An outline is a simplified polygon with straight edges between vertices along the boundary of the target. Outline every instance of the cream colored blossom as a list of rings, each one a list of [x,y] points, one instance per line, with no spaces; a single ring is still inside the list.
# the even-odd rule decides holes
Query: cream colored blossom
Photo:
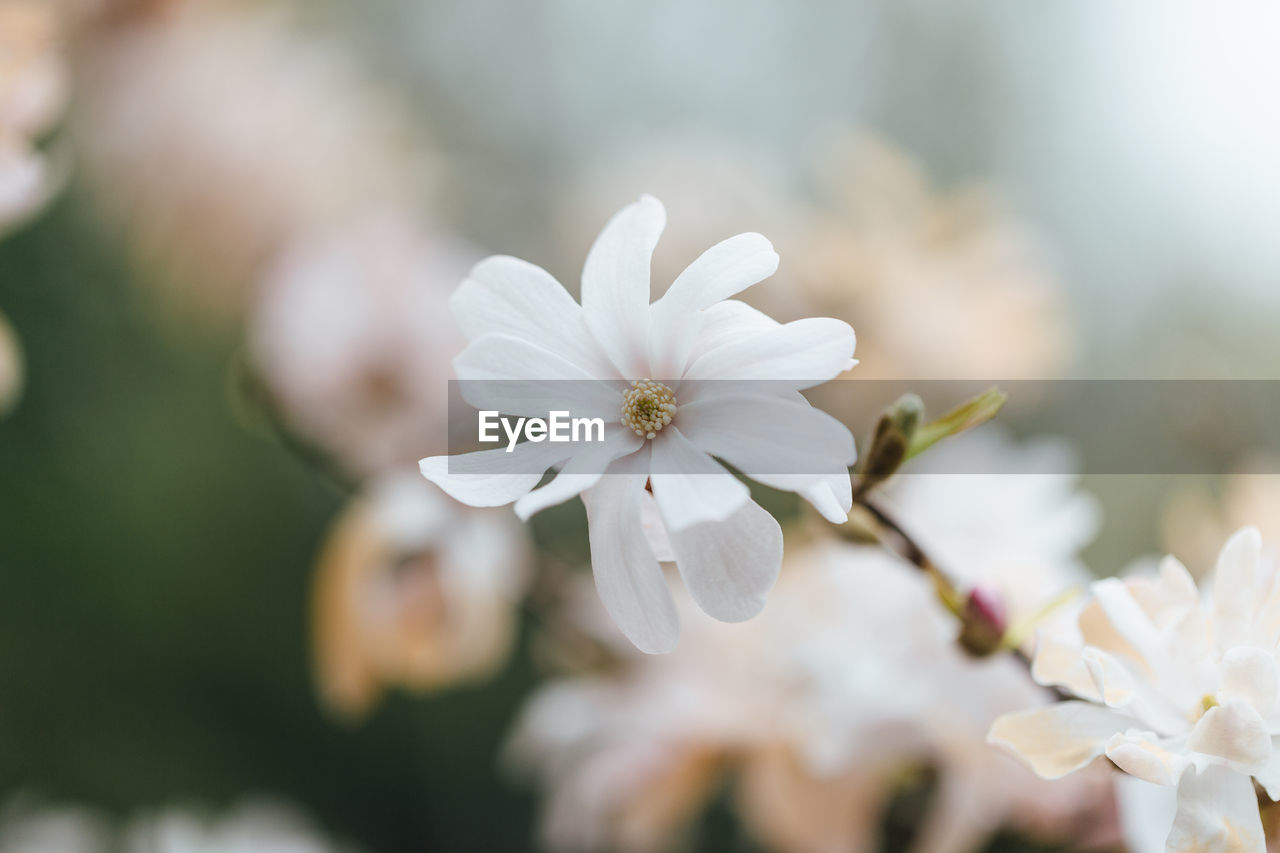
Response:
[[[407,216],[390,213],[371,217],[351,227],[313,235],[290,246],[266,273],[259,303],[249,324],[249,348],[255,369],[285,426],[354,476],[368,476],[416,462],[426,452],[446,452],[448,384],[453,375],[450,360],[464,344],[448,317],[449,295],[468,267],[466,251],[431,233]]]
[[[797,283],[815,309],[855,318],[869,329],[868,378],[1017,379],[1051,378],[1063,372],[1072,350],[1067,307],[1044,253],[1029,231],[1005,213],[990,191],[976,184],[944,193],[931,185],[920,165],[888,146],[865,137],[855,137],[836,147],[820,183],[832,196],[804,223],[805,251],[798,253]]]
[[[369,710],[389,686],[427,692],[487,677],[506,662],[518,622],[519,601],[528,577],[529,546],[516,520],[500,510],[473,510],[454,503],[414,473],[393,473],[371,481],[337,519],[324,545],[316,570],[313,621],[315,664],[322,697],[332,710],[355,717]]]
[[[817,315],[841,318],[859,329],[860,362],[857,378],[966,379],[1041,379],[1061,376],[1073,355],[1074,333],[1062,287],[1039,237],[1007,211],[992,190],[977,182],[944,191],[932,183],[919,163],[873,136],[838,135],[812,167],[789,177],[767,156],[703,139],[685,137],[648,139],[583,171],[560,220],[570,251],[579,252],[590,222],[632,192],[643,188],[671,201],[677,240],[655,253],[654,270],[658,280],[669,281],[704,244],[745,229],[768,233],[784,259],[775,277],[776,287],[755,290],[743,298],[780,320]],[[816,193],[798,190],[799,183],[813,183]]]
[[[1260,853],[1265,847],[1254,782],[1274,801],[1280,792],[1280,665],[1277,661],[1277,640],[1280,636],[1280,589],[1274,564],[1263,558],[1262,540],[1256,528],[1245,528],[1228,540],[1218,558],[1210,592],[1200,593],[1184,566],[1171,556],[1162,561],[1158,575],[1103,580],[1093,584],[1093,601],[1080,614],[1076,639],[1046,634],[1036,655],[1035,674],[1042,683],[1057,685],[1080,697],[1048,708],[1007,715],[996,722],[989,736],[1045,778],[1059,778],[1104,755],[1125,773],[1166,789],[1167,800],[1177,800],[1166,844],[1170,852],[1200,850]]]
[[[877,548],[820,541],[790,553],[767,608],[752,622],[728,626],[701,616],[683,591],[676,596],[686,631],[676,651],[658,658],[633,655],[623,644],[609,646],[625,660],[616,672],[555,680],[533,697],[509,746],[513,762],[535,773],[547,795],[542,827],[552,850],[662,850],[678,846],[710,799],[727,784],[744,825],[764,846],[782,851],[875,850],[887,803],[922,769],[936,770],[937,790],[915,836],[915,850],[944,853],[972,850],[1004,827],[1049,840],[1097,841],[1113,830],[1106,774],[1090,775],[1061,790],[1036,779],[985,744],[986,730],[998,714],[1048,699],[1011,657],[973,661],[956,648],[956,625],[924,577]],[[1076,550],[1089,540],[1096,520],[1092,508],[1062,473],[1033,473],[992,478],[940,475],[891,486],[896,510],[910,530],[935,530],[931,545],[966,583],[1009,592],[1014,616],[1040,608],[1039,597],[1019,598],[1017,574],[1028,568],[1053,590],[1079,580]],[[1000,454],[1031,470],[1044,461],[1045,449],[999,443]],[[609,641],[607,622],[581,603],[574,611],[584,629]],[[968,505],[933,501],[925,483],[945,484],[956,478],[950,495]]]
[[[547,793],[541,830],[548,846],[557,851],[676,849],[720,786],[728,784],[741,822],[767,848],[784,851],[875,850],[886,806],[920,769],[936,768],[940,784],[932,809],[921,824],[914,849],[934,853],[969,850],[1004,826],[1046,838],[1068,838],[1075,819],[1087,813],[1106,822],[1106,780],[1094,777],[1065,790],[1040,782],[986,747],[982,737],[995,714],[1044,697],[1014,662],[1004,659],[975,664],[954,647],[954,624],[937,607],[926,583],[874,549],[825,543],[790,556],[765,613],[752,622],[725,626],[699,614],[685,595],[678,596],[686,630],[680,646],[668,656],[631,659],[618,674],[552,681],[527,706],[509,748],[514,764],[536,772]]]
[[[266,264],[290,241],[343,226],[385,206],[400,207],[415,202],[423,185],[424,159],[410,151],[409,123],[389,100],[372,89],[337,45],[300,31],[281,5],[259,10],[251,5],[178,0],[153,11],[86,31],[79,55],[77,91],[83,170],[104,212],[128,226],[130,245],[158,279],[174,286],[175,303],[221,314],[238,312]]]

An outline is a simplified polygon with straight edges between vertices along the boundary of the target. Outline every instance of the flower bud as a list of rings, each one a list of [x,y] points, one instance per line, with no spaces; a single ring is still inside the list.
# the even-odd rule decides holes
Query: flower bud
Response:
[[[1003,646],[1008,624],[1006,607],[1002,596],[994,590],[986,587],[975,587],[967,597],[962,614],[962,625],[958,641],[965,651],[974,657],[986,657],[1000,650]]]
[[[893,404],[879,419],[859,482],[859,491],[865,492],[892,476],[906,459],[912,438],[921,421],[924,411],[923,402],[914,394],[906,394]]]

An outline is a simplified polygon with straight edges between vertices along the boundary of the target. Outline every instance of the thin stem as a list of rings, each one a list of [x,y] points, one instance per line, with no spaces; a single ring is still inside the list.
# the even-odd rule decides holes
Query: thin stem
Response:
[[[901,557],[928,575],[933,582],[940,598],[946,607],[963,622],[966,618],[964,597],[951,579],[901,525],[880,507],[868,500],[865,494],[855,494],[855,500],[876,522],[887,537],[882,536],[880,540]],[[1031,673],[1033,663],[1029,655],[1019,645],[1006,649]],[[1075,698],[1057,687],[1045,686],[1060,702]]]
[[[889,515],[881,508],[868,500],[865,494],[855,495],[855,501],[875,520],[882,530],[890,534],[891,548],[902,558],[927,574],[933,582],[944,604],[956,615],[960,617],[963,606],[963,597],[954,583],[918,543]]]

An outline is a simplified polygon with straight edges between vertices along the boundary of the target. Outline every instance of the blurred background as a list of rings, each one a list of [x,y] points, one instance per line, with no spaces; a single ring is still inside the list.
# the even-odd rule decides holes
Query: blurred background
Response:
[[[854,325],[864,379],[1278,378],[1280,118],[1270,101],[1280,81],[1280,9],[1173,3],[857,2],[589,4],[567,0],[224,2],[193,0],[0,0],[0,851],[228,849],[413,851],[559,849],[1051,849],[1070,843],[1118,849],[1119,833],[1084,839],[1061,828],[1087,813],[1101,827],[1116,821],[1102,783],[1008,807],[1021,770],[980,753],[985,717],[941,746],[938,721],[920,716],[950,693],[883,701],[950,648],[942,616],[913,639],[846,626],[865,594],[825,622],[793,619],[812,592],[785,572],[775,617],[736,632],[688,626],[678,662],[639,661],[592,609],[581,504],[564,505],[521,527],[507,512],[462,509],[416,477],[416,459],[443,451],[445,383],[460,342],[448,318],[447,297],[474,261],[492,252],[528,258],[574,289],[584,255],[608,215],[646,191],[666,202],[670,224],[653,263],[659,289],[705,248],[742,230],[772,238],[783,265],[750,299],[781,320],[824,313]],[[1271,478],[1055,477],[1034,494],[991,486],[942,498],[894,492],[903,513],[966,576],[998,584],[1044,562],[1058,588],[1170,549],[1201,570],[1237,524],[1280,527],[1280,487]],[[828,566],[866,563],[895,601],[896,569],[858,546],[833,547],[791,503],[775,500],[794,550],[833,588]],[[1033,400],[1013,400],[989,451],[1036,463],[1043,448]],[[981,669],[993,697],[1035,697],[1025,676],[996,662]],[[746,668],[710,697],[699,673],[767,657],[774,681]],[[802,668],[821,724],[780,700]],[[984,803],[961,802],[949,779],[991,780]],[[977,665],[958,656],[931,681],[937,690]],[[900,592],[905,613],[934,604],[913,587]],[[866,756],[870,738],[902,748]],[[974,502],[974,518],[955,520],[954,506]]]

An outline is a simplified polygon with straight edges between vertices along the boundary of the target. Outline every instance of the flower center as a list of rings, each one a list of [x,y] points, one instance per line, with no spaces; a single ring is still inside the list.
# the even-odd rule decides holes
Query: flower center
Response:
[[[653,439],[662,428],[670,423],[677,410],[676,399],[673,392],[668,386],[650,379],[632,381],[630,388],[623,395],[621,422],[642,437]]]

